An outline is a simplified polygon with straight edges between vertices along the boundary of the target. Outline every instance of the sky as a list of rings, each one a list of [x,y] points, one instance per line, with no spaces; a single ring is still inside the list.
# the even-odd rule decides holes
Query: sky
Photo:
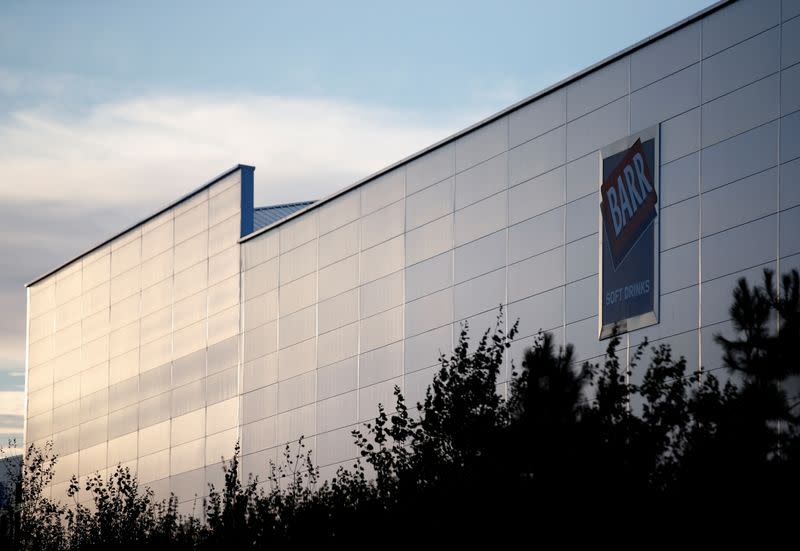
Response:
[[[256,165],[256,205],[321,198],[551,85],[713,3],[706,0],[678,0],[440,1],[364,2],[244,1],[31,2],[4,0],[0,5],[0,376],[0,447],[12,436],[21,442],[24,404],[26,298],[24,284],[239,163]]]

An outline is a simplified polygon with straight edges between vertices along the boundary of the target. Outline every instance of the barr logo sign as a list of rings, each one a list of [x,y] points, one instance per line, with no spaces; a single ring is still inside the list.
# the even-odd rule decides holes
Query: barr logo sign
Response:
[[[656,217],[657,194],[653,184],[654,180],[651,169],[646,161],[641,139],[637,139],[603,182],[601,188],[601,209],[604,228],[610,247],[612,259],[615,269],[621,264],[648,226]]]
[[[613,334],[635,330],[658,322],[659,296],[659,183],[659,127],[655,126],[612,143],[601,150],[599,187],[600,191],[600,233],[599,334],[601,339]]]

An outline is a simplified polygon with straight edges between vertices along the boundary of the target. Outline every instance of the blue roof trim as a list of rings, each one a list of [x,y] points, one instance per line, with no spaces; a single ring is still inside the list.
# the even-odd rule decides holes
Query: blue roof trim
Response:
[[[254,209],[254,224],[253,231],[272,224],[300,210],[313,204],[316,201],[305,201],[262,207],[258,207]]]
[[[252,172],[256,169],[252,165],[238,164],[233,167],[220,174],[204,184],[181,197],[171,202],[152,214],[129,226],[110,237],[94,245],[48,272],[25,284],[25,287],[29,287],[50,276],[68,265],[85,256],[105,245],[127,232],[153,219],[173,207],[201,192],[221,180],[239,170],[250,171],[252,182]]]
[[[248,234],[254,232],[254,167],[244,166],[241,169],[241,184],[240,207],[240,237]]]

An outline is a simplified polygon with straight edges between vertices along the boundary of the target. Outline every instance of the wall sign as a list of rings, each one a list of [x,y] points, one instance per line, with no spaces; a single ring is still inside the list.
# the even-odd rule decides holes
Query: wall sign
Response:
[[[655,126],[609,145],[601,151],[600,165],[600,220],[599,337],[604,340],[615,331],[622,333],[658,323],[659,307],[659,127]]]

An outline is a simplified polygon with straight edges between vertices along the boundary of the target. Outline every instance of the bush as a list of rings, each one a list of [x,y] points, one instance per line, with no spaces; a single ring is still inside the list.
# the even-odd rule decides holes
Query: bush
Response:
[[[763,510],[776,522],[780,504],[793,498],[800,486],[797,396],[787,395],[788,382],[798,375],[798,310],[800,291],[797,271],[783,277],[780,292],[772,286],[773,275],[766,271],[760,288],[739,282],[731,309],[737,338],[718,336],[728,371],[736,375],[722,384],[714,372],[687,373],[686,360],[674,357],[669,346],[643,343],[634,349],[620,351],[620,337],[611,337],[603,363],[576,365],[572,346],[556,347],[552,334],[540,333],[507,384],[499,384],[517,328],[503,329],[501,310],[497,324],[471,348],[466,324],[451,355],[439,357],[440,366],[422,402],[409,406],[398,387],[391,410],[380,404],[375,420],[352,432],[361,457],[349,468],[340,468],[332,480],[323,482],[302,439],[294,450],[287,445],[281,466],[272,465],[264,488],[255,477],[242,480],[238,444],[226,466],[224,488],[211,487],[204,506],[203,521],[178,515],[175,497],[158,504],[129,471],[119,468],[107,478],[90,477],[83,488],[92,497],[91,504],[62,507],[44,496],[56,459],[50,446],[27,449],[20,496],[6,529],[15,549],[80,549],[113,545],[168,545],[185,549],[260,548],[333,541],[376,542],[413,536],[412,544],[448,543],[568,534],[568,540],[617,530],[621,525],[688,533],[693,524],[674,520],[677,511],[686,518],[712,519],[716,512],[745,519],[744,527],[753,527]],[[632,374],[643,368],[640,384],[634,384]],[[79,488],[74,478],[70,495],[76,496]]]

